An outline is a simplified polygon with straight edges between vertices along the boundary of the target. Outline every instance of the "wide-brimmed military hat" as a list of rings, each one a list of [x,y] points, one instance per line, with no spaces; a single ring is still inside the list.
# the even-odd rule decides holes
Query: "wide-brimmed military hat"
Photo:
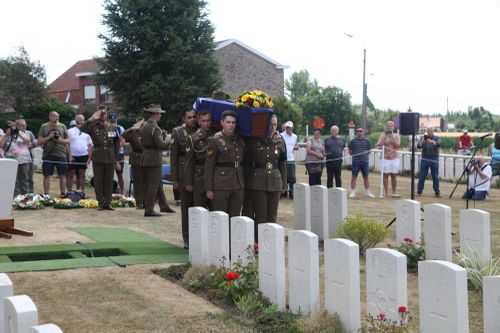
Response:
[[[150,104],[148,108],[144,108],[143,110],[150,113],[165,113],[166,111],[161,109],[161,105],[159,104]]]

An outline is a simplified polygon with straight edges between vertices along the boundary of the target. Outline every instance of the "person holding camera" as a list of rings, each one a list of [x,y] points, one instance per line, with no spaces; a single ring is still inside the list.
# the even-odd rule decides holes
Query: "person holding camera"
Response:
[[[394,133],[394,129],[395,125],[393,121],[386,121],[386,129],[384,133],[380,136],[376,145],[379,148],[384,147],[384,158],[382,163],[384,195],[387,197],[388,195],[388,180],[390,175],[391,181],[392,192],[391,196],[394,198],[398,198],[401,196],[396,193],[397,181],[397,175],[399,171],[399,156],[397,150],[400,146],[400,136],[396,133]]]
[[[441,139],[434,135],[434,128],[428,128],[427,132],[424,136],[419,142],[417,148],[422,148],[421,155],[421,161],[420,166],[419,179],[417,187],[417,195],[421,197],[424,187],[424,183],[430,168],[432,177],[434,193],[437,198],[441,198],[439,184],[439,151],[441,144]]]
[[[65,197],[66,185],[66,179],[68,172],[68,146],[70,142],[67,129],[65,125],[59,122],[59,114],[55,111],[51,111],[49,114],[49,122],[42,124],[38,133],[38,144],[43,147],[42,168],[44,178],[43,183],[44,194],[48,196],[50,187],[50,180],[56,167],[60,179],[59,181],[61,197]]]
[[[0,145],[3,149],[5,158],[14,159],[18,161],[18,166],[15,186],[14,195],[29,193],[29,167],[32,160],[29,149],[30,139],[24,132],[19,130],[14,122],[10,122],[4,136],[0,140]]]
[[[35,136],[32,131],[28,130],[27,129],[27,124],[25,119],[21,118],[20,118],[16,120],[16,125],[20,132],[21,132],[25,135],[30,139],[30,143],[28,146],[28,148],[30,152],[31,161],[29,164],[29,172],[28,176],[29,176],[28,184],[29,186],[28,193],[33,193],[35,192],[34,187],[34,182],[33,178],[34,170],[34,161],[33,148],[37,147],[37,140]]]
[[[463,194],[462,199],[477,200],[485,200],[485,199],[490,187],[492,175],[492,170],[491,165],[487,164],[484,157],[479,156],[472,159],[470,164],[467,170],[468,176],[468,190]]]

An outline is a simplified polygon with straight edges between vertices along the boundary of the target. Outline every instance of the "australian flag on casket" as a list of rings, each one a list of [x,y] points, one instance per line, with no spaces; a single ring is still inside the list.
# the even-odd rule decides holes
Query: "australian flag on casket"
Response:
[[[271,117],[273,113],[273,109],[265,108],[237,107],[233,101],[217,100],[209,98],[197,98],[193,108],[197,111],[206,110],[212,114],[212,123],[214,127],[220,124],[221,116],[222,112],[228,110],[232,110],[236,113],[237,119],[237,132],[241,135],[247,137],[263,137],[267,136],[269,129]]]

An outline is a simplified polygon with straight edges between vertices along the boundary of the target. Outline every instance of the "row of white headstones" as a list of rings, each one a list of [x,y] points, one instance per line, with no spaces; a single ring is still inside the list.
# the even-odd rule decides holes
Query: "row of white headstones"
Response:
[[[295,313],[310,314],[320,310],[319,240],[324,238],[325,308],[329,313],[337,313],[348,332],[356,332],[361,325],[359,248],[357,244],[349,240],[329,237],[331,217],[339,207],[347,207],[347,197],[344,189],[327,189],[322,186],[314,186],[309,189],[307,184],[295,184],[303,187],[303,198],[296,187],[294,205],[310,203],[310,230],[288,230],[288,248],[289,310]],[[418,263],[420,332],[469,332],[467,281],[466,270],[451,262],[451,208],[440,204],[425,205],[424,230],[426,260]],[[247,217],[232,217],[229,229],[229,216],[223,212],[210,212],[200,207],[191,207],[189,211],[190,246],[189,257],[192,264],[220,265],[223,256],[228,267],[240,259],[246,265],[248,247],[253,247],[254,237],[253,220]],[[382,248],[367,249],[366,258],[367,313],[376,317],[383,312],[389,320],[399,322],[401,318],[400,306],[407,307],[407,257],[396,250]],[[259,247],[258,261],[259,273],[259,288],[266,297],[281,309],[286,308],[285,267],[285,229],[278,224],[266,223],[258,225]],[[460,211],[460,237],[462,250],[467,249],[477,251],[489,259],[490,251],[489,224],[490,220],[488,212],[473,209]],[[396,204],[396,216],[397,242],[402,243],[406,237],[418,242],[421,234],[420,203],[412,200],[398,200]],[[484,332],[500,332],[500,276],[483,278],[483,300]],[[322,201],[321,212],[316,206]]]
[[[50,324],[38,325],[38,311],[36,305],[28,295],[13,295],[13,285],[8,275],[4,273],[0,273],[0,333],[60,333],[64,332],[55,324]]]

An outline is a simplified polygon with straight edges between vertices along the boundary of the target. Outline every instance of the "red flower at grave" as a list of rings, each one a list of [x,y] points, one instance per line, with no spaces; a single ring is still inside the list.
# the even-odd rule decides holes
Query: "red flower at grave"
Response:
[[[230,271],[226,273],[226,280],[228,281],[232,281],[239,278],[239,274],[236,272],[232,272]]]
[[[386,316],[386,314],[384,313],[380,313],[379,316],[380,319],[384,319]]]
[[[411,238],[407,237],[406,238],[405,236],[404,241],[408,243],[412,243],[413,241]]]
[[[398,312],[402,313],[407,312],[407,307],[405,306],[401,306],[398,308]]]
[[[259,250],[259,244],[256,242],[254,242],[254,250]]]

